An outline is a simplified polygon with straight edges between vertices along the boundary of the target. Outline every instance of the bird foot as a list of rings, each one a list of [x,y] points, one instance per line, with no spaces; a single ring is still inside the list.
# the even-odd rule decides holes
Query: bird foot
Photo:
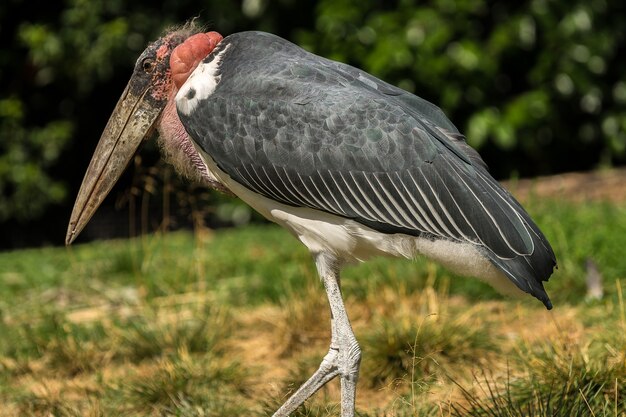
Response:
[[[356,386],[358,378],[361,354],[359,346],[355,339],[351,338],[350,342],[341,344],[340,347],[331,346],[316,372],[273,414],[273,417],[287,417],[301,405],[311,396],[328,382],[338,376],[341,378],[341,417],[354,417],[355,409]]]

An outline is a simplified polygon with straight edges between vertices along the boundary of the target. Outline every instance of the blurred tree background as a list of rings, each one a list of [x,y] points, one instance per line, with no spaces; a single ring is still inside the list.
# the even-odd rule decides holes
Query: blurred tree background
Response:
[[[352,64],[439,105],[482,154],[496,178],[523,177],[625,164],[626,158],[626,14],[623,3],[616,0],[528,0],[516,2],[477,0],[303,0],[165,0],[160,2],[109,0],[65,0],[57,2],[6,0],[0,6],[0,36],[6,44],[0,52],[0,249],[31,245],[61,244],[75,195],[98,138],[129,77],[134,61],[149,41],[159,36],[165,29],[193,18],[224,35],[243,30],[262,30],[276,33],[318,54]],[[86,238],[116,234],[106,215],[128,224],[125,214],[112,214],[116,205],[125,207],[124,213],[147,210],[146,198],[153,200],[160,224],[177,213],[188,221],[212,224],[247,222],[250,212],[229,200],[180,181],[160,162],[154,145],[147,144],[134,166],[105,203],[91,235],[86,228]],[[151,227],[150,215],[143,215],[142,231]]]

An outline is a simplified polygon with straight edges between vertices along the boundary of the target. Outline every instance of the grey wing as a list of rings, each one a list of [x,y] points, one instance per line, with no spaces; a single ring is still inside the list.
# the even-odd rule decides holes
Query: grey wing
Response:
[[[262,36],[232,39],[221,68],[221,78],[214,93],[199,105],[192,115],[179,114],[191,137],[211,156],[222,170],[251,190],[285,204],[309,207],[352,219],[384,233],[399,233],[473,243],[520,288],[550,305],[541,281],[547,280],[555,263],[549,244],[521,206],[487,172],[484,163],[437,107],[348,66],[309,54],[279,38]]]

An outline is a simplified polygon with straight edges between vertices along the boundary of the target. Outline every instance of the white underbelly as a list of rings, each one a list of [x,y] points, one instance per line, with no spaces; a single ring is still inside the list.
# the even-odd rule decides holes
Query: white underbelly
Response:
[[[378,256],[387,256],[411,258],[421,255],[434,260],[458,274],[475,277],[485,281],[501,292],[514,295],[523,294],[509,279],[484,256],[476,245],[468,242],[460,242],[442,239],[432,239],[402,234],[390,234],[382,233],[350,219],[306,207],[294,207],[274,201],[248,189],[235,181],[227,174],[219,169],[211,157],[196,146],[199,153],[207,168],[216,178],[236,195],[265,217],[287,229],[314,254],[321,253],[333,254],[343,264],[359,262]]]

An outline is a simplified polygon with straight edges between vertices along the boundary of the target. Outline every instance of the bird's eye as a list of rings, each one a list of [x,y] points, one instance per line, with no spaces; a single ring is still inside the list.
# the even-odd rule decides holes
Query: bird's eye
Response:
[[[144,71],[144,72],[149,73],[150,73],[154,70],[155,66],[155,63],[153,59],[149,58],[145,58],[142,62],[142,64],[141,64]]]

